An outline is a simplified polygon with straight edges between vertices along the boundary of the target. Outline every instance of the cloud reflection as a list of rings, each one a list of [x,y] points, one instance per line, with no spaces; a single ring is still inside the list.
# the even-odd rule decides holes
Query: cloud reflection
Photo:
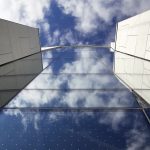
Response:
[[[64,63],[57,74],[52,73],[55,72],[55,60],[52,69],[51,65],[32,82],[9,103],[8,107],[40,107],[44,106],[57,107],[63,106],[70,107],[124,107],[130,107],[137,106],[135,101],[135,97],[122,85],[112,73],[110,68],[111,64],[109,54],[107,49],[105,53],[100,49],[86,48],[79,49],[75,49],[75,53],[71,53],[74,54],[76,59],[70,62],[66,61],[67,62],[63,61]],[[96,57],[103,53],[104,56],[100,58]],[[49,56],[52,57],[52,53],[45,53]],[[76,74],[70,74],[74,72]],[[116,89],[122,89],[119,91]],[[46,55],[43,56],[46,58]],[[62,51],[60,51],[60,49],[58,53]],[[74,51],[74,49],[71,50]]]
[[[112,73],[109,67],[111,62],[108,53],[103,53],[104,57],[98,57],[100,52],[95,50],[96,49],[90,50],[85,48],[86,53],[82,52],[82,48],[75,52],[75,60],[69,61],[64,62],[59,69],[57,74],[55,74],[55,68],[50,66],[32,82],[10,102],[7,107],[72,107],[138,107],[135,98],[115,77]],[[114,112],[99,112],[98,116],[92,112],[86,112],[75,114],[77,113],[70,113],[72,119],[72,123],[78,125],[87,118],[91,119],[95,119],[98,124],[97,128],[105,128],[106,130],[110,129],[110,136],[115,136],[119,130],[119,132],[124,132],[125,126],[129,126],[129,128],[124,136],[121,140],[126,141],[126,149],[134,148],[134,143],[135,145],[137,141],[141,144],[138,148],[144,145],[147,140],[147,135],[145,131],[133,132],[132,130],[138,131],[136,130],[140,129],[133,126],[130,126],[136,117],[130,113],[130,117],[127,112],[121,111],[116,111]],[[34,127],[34,130],[41,130],[41,123],[45,118],[42,113],[37,111],[36,113],[29,112],[29,116],[28,114],[19,110],[7,110],[4,114],[19,117],[23,125],[25,130],[28,130],[29,125],[32,123]],[[64,112],[60,112],[56,113],[46,113],[47,120],[51,124],[61,122],[64,118],[69,116]],[[139,133],[139,132],[143,134],[144,142],[140,140],[135,140],[135,138]],[[89,134],[87,130],[87,134],[89,135],[87,140],[96,141],[98,140]],[[69,132],[74,131],[73,127],[69,127]],[[78,134],[83,137],[86,135],[83,133]],[[103,88],[107,90],[98,90]],[[115,90],[116,88],[120,89],[119,91]],[[107,146],[112,144],[108,142]],[[105,145],[102,141],[101,145]],[[75,73],[72,75],[68,73]],[[91,73],[89,74],[83,74],[85,73]],[[134,124],[137,124],[136,120]],[[115,148],[114,144],[112,147]]]

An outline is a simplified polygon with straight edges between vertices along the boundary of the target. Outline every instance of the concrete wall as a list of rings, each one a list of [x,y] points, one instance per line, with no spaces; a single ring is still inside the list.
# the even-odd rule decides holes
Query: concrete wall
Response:
[[[117,75],[121,79],[127,84],[147,102],[150,104],[150,52],[150,11],[148,11],[118,23],[118,27],[116,44],[115,59],[114,70]],[[133,57],[136,56],[140,58]],[[131,55],[126,55],[126,54],[130,54]]]
[[[38,29],[22,25],[8,21],[0,19],[0,65],[6,63],[29,55],[40,51],[39,37],[38,33]]]

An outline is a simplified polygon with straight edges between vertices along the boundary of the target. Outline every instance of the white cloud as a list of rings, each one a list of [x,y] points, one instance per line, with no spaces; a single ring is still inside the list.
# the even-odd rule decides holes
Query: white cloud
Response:
[[[142,150],[140,149],[146,150],[147,149],[148,150],[150,147],[146,145],[146,139],[148,136],[144,131],[143,133],[137,129],[134,129],[129,132],[131,133],[128,133],[130,137],[129,137],[127,141],[128,145],[128,146],[127,150]]]
[[[127,150],[149,150],[150,148],[148,140],[149,142],[149,136],[147,132],[146,133],[147,129],[146,126],[143,126],[140,121],[138,121],[137,121],[137,118],[138,118],[138,120],[139,120],[139,115],[138,117],[137,116],[135,117],[136,119],[133,120],[133,127],[130,131],[126,133],[127,140],[126,142],[127,146]]]
[[[122,0],[118,1],[112,0],[105,1],[107,0],[88,0],[84,1],[78,0],[57,0],[58,4],[65,14],[70,14],[76,18],[76,28],[77,30],[82,32],[83,33],[87,33],[96,32],[97,29],[99,29],[103,30],[105,24],[111,24],[112,22],[113,17],[115,16],[119,18],[125,15],[131,16],[146,10],[150,9],[150,1],[144,0]]]
[[[74,44],[78,43],[80,41],[76,41],[76,40],[72,31],[70,30],[68,31],[67,31],[63,34],[61,35],[60,40],[60,45],[65,45],[65,43],[69,43],[73,45]]]
[[[71,30],[65,31],[64,30],[62,34],[61,31],[60,31],[56,29],[56,31],[55,29],[52,33],[48,32],[45,32],[47,43],[47,45],[67,45],[68,43],[73,45],[78,43],[78,44],[82,43],[76,39],[73,32]]]
[[[97,51],[92,50],[92,48],[89,48],[85,47],[87,48],[77,49],[76,50],[76,54],[77,56],[76,61],[75,61],[72,63],[68,63],[64,64],[64,65],[61,70],[60,72],[73,73],[103,73],[105,69],[106,70],[108,70],[108,68],[106,69],[105,66],[105,65],[109,66],[111,63],[109,59],[108,58],[109,56],[107,54],[105,55],[101,58],[99,57],[102,57],[98,55]]]
[[[27,1],[27,0],[4,0],[0,1],[0,18],[15,22],[30,26],[40,28],[40,32],[43,33],[43,39],[45,36],[46,44],[46,45],[51,46],[49,45],[54,45],[58,44],[59,45],[63,45],[67,43],[67,42],[72,44],[76,43],[75,42],[73,35],[71,31],[67,31],[62,35],[59,30],[55,29],[57,30],[50,32],[50,24],[47,17],[46,19],[45,16],[46,12],[51,13],[49,9],[51,4],[51,0],[37,0],[39,1],[31,0]]]
[[[96,25],[98,24],[97,19],[98,16],[102,19],[106,21],[109,17],[109,10],[101,10],[106,14],[97,13],[100,11],[98,10],[104,9],[99,2],[95,0],[91,2],[92,1],[86,0],[88,1],[72,0],[73,1],[65,0],[58,0],[58,4],[65,9],[62,10],[67,14],[70,14],[75,17],[77,22],[76,29],[85,33],[90,32],[91,32],[96,29],[97,29],[98,26]]]
[[[123,111],[119,111],[121,112],[115,111],[117,112],[105,112],[101,118],[100,116],[99,123],[102,124],[111,125],[112,129],[117,131],[118,129],[119,131],[120,124],[122,124],[126,117],[127,117],[125,112]]]
[[[0,18],[12,21],[19,23],[26,24],[24,25],[36,26],[37,28],[37,24],[40,20],[41,22],[44,18],[45,12],[49,7],[50,3],[50,0],[37,0],[39,1],[32,0],[26,1],[28,0],[3,0],[5,1],[0,1]]]
[[[131,16],[146,10],[150,8],[150,1],[144,0],[122,0],[118,1],[112,0],[86,0],[80,1],[82,0],[57,0],[58,5],[62,9],[65,14],[73,15],[76,19],[75,25],[75,29],[83,33],[90,33],[90,34],[97,31],[97,29],[101,30],[105,29],[107,24],[112,24],[112,19],[115,15],[118,19],[125,15],[130,16]],[[44,37],[45,35],[47,41],[46,45],[52,45],[59,44],[63,45],[67,43],[75,44],[80,42],[74,37],[74,34],[69,30],[62,34],[59,30],[54,31],[54,32],[50,33],[50,24],[47,19],[46,20],[44,16],[46,11],[50,8],[51,0],[37,0],[39,1],[32,0],[28,1],[24,0],[7,0],[3,1],[0,1],[0,18],[1,18],[27,25],[39,27],[44,34]],[[113,35],[108,35],[108,37],[115,37],[114,36],[114,32]],[[51,13],[50,10],[49,13]]]

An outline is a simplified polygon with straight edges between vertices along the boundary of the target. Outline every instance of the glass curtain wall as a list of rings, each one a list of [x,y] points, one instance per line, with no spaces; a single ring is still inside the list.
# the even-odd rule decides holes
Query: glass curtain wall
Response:
[[[1,135],[0,140],[0,145],[1,149],[53,149],[51,150],[60,149],[82,150],[88,149],[95,150],[99,149],[116,150],[143,149],[145,150],[150,149],[150,123],[149,118],[150,116],[149,105],[145,108],[139,103],[142,99],[129,88],[114,74],[113,65],[113,54],[108,48],[96,47],[64,47],[51,50],[47,50],[15,62],[12,64],[18,64],[23,61],[23,66],[21,66],[18,72],[9,70],[10,67],[5,66],[6,73],[1,72],[0,81],[1,79],[0,94],[1,92],[0,102],[2,102],[0,116],[0,131]],[[15,84],[8,81],[12,81],[19,82],[26,82],[26,84]],[[30,78],[30,83],[25,81]],[[3,95],[7,95],[6,101]],[[29,67],[29,65],[32,68],[28,72]],[[38,59],[37,55],[41,56]]]

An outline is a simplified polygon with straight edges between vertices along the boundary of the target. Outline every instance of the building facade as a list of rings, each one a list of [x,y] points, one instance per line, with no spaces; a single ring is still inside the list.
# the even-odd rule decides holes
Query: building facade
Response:
[[[130,35],[130,28],[126,28],[126,26],[119,23],[118,27],[117,38],[114,53],[110,52],[110,47],[98,46],[61,46],[50,48],[46,48],[41,51],[39,46],[38,39],[37,29],[33,29],[29,27],[19,26],[20,30],[17,29],[18,24],[12,32],[19,33],[13,44],[15,49],[11,53],[11,46],[7,49],[5,42],[3,46],[9,54],[6,55],[3,48],[1,63],[7,63],[0,66],[0,149],[20,149],[71,150],[83,150],[87,149],[92,150],[129,150],[134,149],[141,150],[146,150],[150,149],[150,108],[148,99],[136,90],[141,90],[141,75],[143,84],[144,83],[148,91],[149,81],[145,81],[144,75],[149,73],[149,65],[147,60],[143,55],[139,55],[138,49],[136,57],[136,47],[133,54],[133,48],[136,44],[135,35]],[[129,33],[128,47],[123,47],[120,43],[124,41],[122,34]],[[32,29],[34,34],[29,36],[29,32],[24,32]],[[142,38],[146,36],[145,31],[142,31]],[[28,41],[35,36],[37,37],[31,40],[32,44]],[[133,31],[136,26],[133,22]],[[138,27],[139,31],[143,24]],[[125,32],[120,28],[124,28]],[[19,45],[19,48],[14,46]],[[12,23],[12,25],[17,25]],[[129,47],[129,52],[127,51]]]
[[[4,64],[11,61],[24,57],[40,51],[39,34],[39,30],[36,28],[34,28],[23,25],[0,19],[0,65]]]
[[[119,78],[127,85],[143,98],[149,105],[150,103],[150,52],[150,11],[148,11],[118,23],[117,33],[116,38],[116,47],[115,56],[114,71]]]

